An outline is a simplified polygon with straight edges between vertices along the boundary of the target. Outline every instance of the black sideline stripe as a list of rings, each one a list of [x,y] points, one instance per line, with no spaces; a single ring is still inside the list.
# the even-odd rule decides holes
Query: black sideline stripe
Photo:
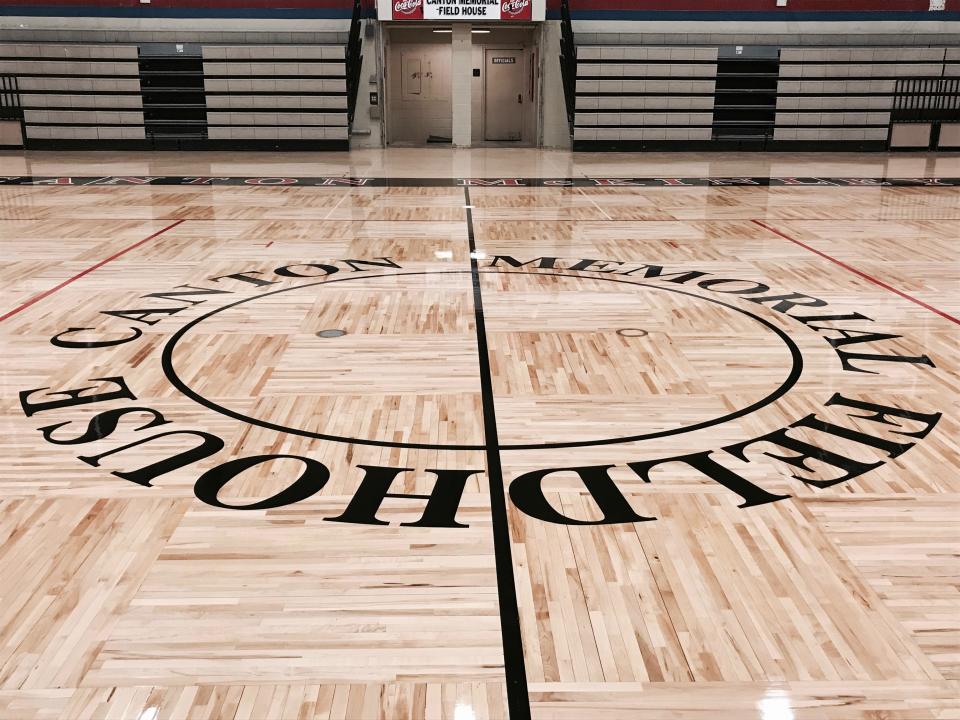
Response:
[[[271,186],[275,185],[309,187],[439,187],[495,187],[499,188],[560,187],[590,188],[595,187],[844,187],[960,187],[960,178],[774,177],[646,177],[635,178],[613,177],[543,178],[471,178],[347,177],[296,177],[264,176],[208,177],[195,174],[186,176],[45,176],[0,176],[0,185],[51,185],[60,180],[59,186],[76,185],[135,186],[142,185],[187,186],[219,185],[234,186]],[[320,109],[319,113],[342,114],[345,109]],[[218,109],[214,112],[230,112],[231,108]],[[143,125],[124,125],[129,128],[139,128]],[[39,124],[27,122],[29,128]],[[39,140],[28,138],[28,144]],[[91,112],[106,109],[92,108]]]

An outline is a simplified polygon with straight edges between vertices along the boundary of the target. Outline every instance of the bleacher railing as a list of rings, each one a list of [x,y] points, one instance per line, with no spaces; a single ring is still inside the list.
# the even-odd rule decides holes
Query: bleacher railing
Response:
[[[346,81],[348,112],[348,122],[352,125],[360,82],[362,62],[362,40],[361,35],[363,10],[361,0],[354,0],[352,17],[348,40],[346,55]]]
[[[892,121],[909,123],[942,122],[960,122],[960,78],[907,78],[898,80],[896,84]]]
[[[572,136],[574,129],[576,102],[577,54],[570,12],[569,0],[561,0],[560,4],[561,24],[560,58],[561,72],[564,90],[568,123]]]
[[[23,117],[19,93],[19,89],[16,76],[8,74],[0,75],[0,119],[18,119]]]

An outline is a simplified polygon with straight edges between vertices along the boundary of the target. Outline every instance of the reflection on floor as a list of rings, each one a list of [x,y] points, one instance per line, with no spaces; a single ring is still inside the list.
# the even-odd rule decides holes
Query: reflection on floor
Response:
[[[0,186],[0,235],[5,253],[0,290],[0,538],[0,718],[339,718],[703,719],[960,718],[960,444],[960,255],[960,188],[867,186],[325,187],[122,184]],[[579,177],[960,177],[960,156],[574,155],[557,151],[399,151],[328,154],[0,154],[3,176]]]

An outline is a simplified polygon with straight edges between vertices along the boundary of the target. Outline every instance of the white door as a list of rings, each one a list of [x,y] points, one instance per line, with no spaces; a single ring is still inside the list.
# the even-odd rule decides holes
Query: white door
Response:
[[[485,96],[484,101],[485,123],[485,141],[520,141],[522,137],[524,113],[526,102],[524,90],[523,51],[518,49],[514,50],[492,49],[487,48],[485,52]]]

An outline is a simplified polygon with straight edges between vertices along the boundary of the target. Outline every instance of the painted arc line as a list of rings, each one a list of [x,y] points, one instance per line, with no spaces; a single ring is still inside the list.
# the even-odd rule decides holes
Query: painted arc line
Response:
[[[285,426],[238,412],[220,405],[204,397],[189,386],[179,377],[174,366],[173,355],[178,342],[193,328],[205,320],[222,312],[253,301],[279,294],[328,284],[368,278],[432,275],[469,275],[472,271],[464,270],[422,271],[331,279],[273,291],[242,299],[215,309],[189,322],[174,333],[164,346],[161,359],[163,372],[174,387],[187,397],[210,410],[243,422],[275,431],[321,440],[380,447],[440,450],[486,450],[485,445],[396,442],[366,438],[355,438],[313,432]],[[591,279],[647,288],[683,295],[725,307],[748,317],[772,331],[790,351],[791,365],[787,378],[772,392],[748,406],[738,409],[719,417],[682,427],[647,433],[579,441],[511,444],[500,444],[501,450],[553,449],[621,444],[688,433],[722,424],[752,413],[784,396],[798,381],[802,373],[803,359],[799,348],[785,332],[769,321],[749,311],[717,299],[709,298],[675,288],[667,288],[639,281],[605,277]],[[513,274],[582,279],[579,275],[517,271],[483,270],[480,274]]]

